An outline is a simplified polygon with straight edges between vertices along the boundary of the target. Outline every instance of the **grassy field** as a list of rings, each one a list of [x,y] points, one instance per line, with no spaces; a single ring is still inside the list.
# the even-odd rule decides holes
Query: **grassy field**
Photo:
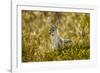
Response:
[[[54,61],[71,60],[79,60],[90,59],[90,14],[88,13],[83,13],[65,12],[52,12],[40,11],[22,10],[22,42],[22,62],[32,62],[49,61]],[[53,48],[49,45],[51,44],[49,30],[51,25],[55,25],[53,24],[57,21],[59,21],[58,28],[59,36],[66,39],[67,38],[71,39],[73,41],[71,45],[61,50],[56,50],[54,51],[50,48]]]

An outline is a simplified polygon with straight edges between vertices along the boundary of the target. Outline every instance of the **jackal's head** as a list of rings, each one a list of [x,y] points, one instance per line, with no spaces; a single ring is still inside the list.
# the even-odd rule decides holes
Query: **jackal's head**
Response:
[[[52,25],[49,30],[49,34],[52,35],[56,34],[57,32],[57,26],[53,25]]]

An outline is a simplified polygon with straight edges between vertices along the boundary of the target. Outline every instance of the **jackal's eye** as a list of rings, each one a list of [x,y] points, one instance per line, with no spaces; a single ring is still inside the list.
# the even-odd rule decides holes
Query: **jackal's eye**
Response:
[[[54,29],[50,29],[49,32],[50,34],[54,32],[55,30]]]
[[[54,32],[54,29],[50,30],[53,32]]]

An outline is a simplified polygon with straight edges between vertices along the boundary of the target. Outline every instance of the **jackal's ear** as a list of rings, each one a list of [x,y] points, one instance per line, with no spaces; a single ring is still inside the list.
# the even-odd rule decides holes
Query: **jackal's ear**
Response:
[[[57,28],[59,24],[59,20],[56,20],[55,25],[56,29]]]
[[[55,24],[55,28],[57,29],[58,25],[59,24]]]

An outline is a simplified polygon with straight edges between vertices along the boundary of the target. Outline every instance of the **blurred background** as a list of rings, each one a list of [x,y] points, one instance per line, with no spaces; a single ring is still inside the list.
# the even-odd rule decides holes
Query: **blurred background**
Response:
[[[53,61],[70,60],[80,60],[89,59],[90,57],[90,15],[89,13],[85,13],[65,12],[55,12],[41,11],[23,10],[22,11],[22,62],[28,62],[49,61]],[[58,28],[58,35],[63,38],[66,39],[68,38],[72,40],[73,42],[71,46],[69,46],[62,50],[58,51],[51,51],[51,48],[50,43],[51,45],[49,30],[51,25],[55,25],[54,23],[57,21],[59,21],[57,28]]]

